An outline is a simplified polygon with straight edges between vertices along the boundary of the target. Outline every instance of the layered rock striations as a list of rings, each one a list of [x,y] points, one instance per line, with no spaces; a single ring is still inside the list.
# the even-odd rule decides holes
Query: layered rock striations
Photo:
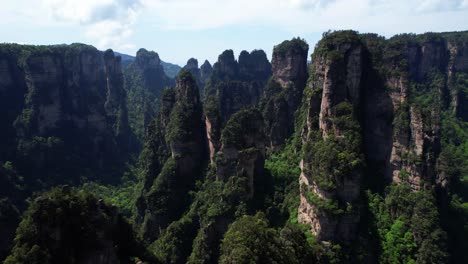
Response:
[[[47,176],[46,182],[75,182],[89,170],[103,178],[112,179],[115,169],[125,158],[131,146],[126,105],[126,94],[123,88],[123,78],[119,57],[114,56],[112,50],[101,52],[93,47],[80,44],[53,46],[26,46],[6,44],[0,46],[0,116],[2,129],[0,143],[1,155],[0,160],[13,162],[28,182],[41,181]],[[61,174],[69,175],[65,180]]]
[[[349,243],[357,235],[357,226],[359,222],[359,199],[362,174],[363,156],[361,151],[362,145],[362,123],[359,116],[359,112],[363,94],[362,83],[364,68],[364,49],[357,35],[352,35],[344,42],[334,39],[323,39],[318,45],[314,55],[310,81],[307,88],[311,95],[308,99],[307,119],[306,123],[304,149],[304,158],[301,164],[300,187],[301,197],[298,218],[299,222],[307,224],[319,240]]]
[[[146,129],[157,113],[160,105],[160,96],[166,86],[174,86],[174,81],[165,74],[159,55],[153,51],[148,51],[144,49],[140,49],[137,53],[134,61],[128,65],[125,70],[125,86],[128,96],[128,106],[130,125],[131,129],[137,137],[140,145],[143,141]]]
[[[214,155],[221,147],[220,140],[221,130],[232,115],[242,109],[258,105],[262,94],[263,88],[268,79],[271,74],[271,66],[265,54],[262,50],[255,50],[250,53],[242,51],[237,62],[234,57],[233,50],[226,50],[219,56],[218,60],[213,67],[213,72],[206,86],[205,93],[205,108],[207,135],[209,142],[210,152],[210,156],[213,162]]]
[[[463,98],[463,88],[455,85],[455,76],[465,75],[466,69],[463,56],[456,47],[462,36],[457,33],[410,35],[399,35],[387,40],[374,34],[360,34],[350,31],[327,33],[314,50],[310,79],[306,87],[303,113],[306,117],[302,133],[304,145],[304,158],[301,164],[302,172],[300,177],[301,193],[301,203],[299,209],[299,222],[307,224],[320,240],[345,243],[349,243],[357,238],[357,228],[360,216],[359,210],[364,178],[367,185],[381,191],[386,183],[407,184],[414,191],[431,189],[435,184],[448,183],[436,170],[437,160],[441,151],[442,113],[453,112],[460,118],[464,118],[458,102]]]
[[[272,76],[265,88],[261,105],[266,124],[266,133],[270,141],[269,146],[272,147],[282,145],[292,134],[294,130],[294,122],[296,112],[300,105],[304,88],[308,77],[307,67],[308,43],[298,38],[286,41],[274,47],[272,59]]]

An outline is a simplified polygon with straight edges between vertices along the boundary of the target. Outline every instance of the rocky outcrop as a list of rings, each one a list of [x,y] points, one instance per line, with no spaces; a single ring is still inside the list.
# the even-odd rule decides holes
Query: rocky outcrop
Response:
[[[1,83],[0,88],[2,136],[0,140],[1,160],[14,162],[27,182],[40,181],[47,175],[47,183],[68,182],[78,181],[79,177],[92,171],[102,179],[111,179],[131,148],[126,105],[126,95],[123,89],[123,80],[119,57],[114,56],[112,49],[102,53],[93,47],[80,44],[52,46],[26,46],[6,44],[0,46]],[[64,179],[61,173],[66,173],[68,177]]]
[[[301,194],[298,218],[299,222],[309,225],[312,231],[319,240],[349,243],[356,237],[359,220],[359,200],[361,180],[363,172],[361,147],[362,137],[360,133],[361,127],[358,111],[360,106],[362,90],[362,82],[364,69],[363,46],[359,43],[357,35],[353,35],[354,41],[340,43],[335,40],[325,39],[318,43],[319,47],[327,42],[327,50],[320,53],[315,52],[311,75],[311,80],[307,87],[312,91],[309,99],[307,113],[304,159],[301,163],[300,188]]]
[[[263,97],[263,102],[261,106],[266,124],[266,133],[269,138],[271,147],[282,145],[292,134],[294,130],[295,113],[301,103],[303,90],[305,87],[308,76],[307,67],[307,61],[308,45],[302,40],[297,38],[282,43],[274,47],[272,59],[272,77],[265,89]]]
[[[256,80],[260,80],[264,82],[271,76],[272,72],[271,67],[272,67],[266,56],[265,52],[262,50],[254,50],[250,53],[244,50],[240,54],[238,59],[239,71],[239,76],[241,80],[245,80],[249,81]]]
[[[206,61],[200,66],[200,72],[201,82],[205,84],[209,79],[210,78],[213,71],[212,65],[210,64],[208,60],[204,60]],[[204,96],[204,94],[200,94],[202,95],[203,98]]]
[[[271,73],[271,66],[267,59],[266,54],[260,50],[255,50],[250,53],[246,51],[242,51],[239,57],[239,64],[234,58],[233,50],[227,50],[220,55],[217,62],[214,65],[213,72],[205,90],[205,113],[206,117],[205,121],[207,129],[207,137],[209,141],[210,153],[211,160],[213,161],[215,153],[221,148],[220,140],[221,132],[227,121],[233,114],[242,109],[258,105],[262,94],[263,88]]]
[[[201,70],[198,66],[198,60],[193,58],[190,58],[187,62],[187,63],[182,69],[188,70],[192,75],[195,79],[200,92],[201,97],[204,93],[204,82],[202,81],[201,74]]]
[[[247,179],[247,199],[251,199],[254,194],[254,184],[255,178],[262,177],[264,173],[265,147],[264,122],[260,112],[255,109],[250,109],[246,110],[242,110],[234,114],[227,123],[223,131],[221,139],[222,145],[219,152],[216,155],[216,162],[217,180],[225,181],[231,176],[244,177]],[[248,127],[248,130],[243,129]]]
[[[153,242],[166,227],[173,221],[179,219],[189,204],[190,199],[189,192],[194,187],[195,181],[199,179],[206,160],[204,124],[202,118],[202,108],[196,81],[188,70],[181,70],[176,82],[176,88],[167,90],[163,93],[160,113],[148,130],[145,146],[141,156],[144,172],[143,188],[136,204],[138,211],[136,221],[141,227],[140,231],[143,238],[148,242]]]
[[[158,112],[161,94],[165,87],[174,85],[174,81],[166,76],[158,54],[153,51],[148,51],[145,49],[140,49],[137,53],[135,59],[125,70],[125,86],[128,96],[128,107],[130,122],[130,126],[134,134],[137,136],[140,147],[143,142],[145,131]]]
[[[300,222],[307,224],[320,240],[349,243],[355,239],[359,214],[356,209],[360,206],[361,179],[366,178],[369,185],[378,190],[382,190],[386,183],[408,184],[414,192],[437,183],[446,186],[448,182],[444,175],[438,176],[435,168],[441,148],[441,113],[452,107],[459,117],[463,116],[458,100],[463,97],[463,87],[455,85],[454,76],[464,75],[463,56],[457,51],[463,47],[460,33],[409,35],[399,35],[388,40],[371,34],[359,35],[351,30],[325,34],[314,51],[310,80],[306,88],[305,108],[301,114],[307,116],[303,124],[302,137],[304,144],[304,158],[301,165],[302,171],[300,176],[301,198],[298,217]],[[345,160],[340,159],[335,153],[344,153]],[[362,165],[365,160],[366,166],[365,171]]]

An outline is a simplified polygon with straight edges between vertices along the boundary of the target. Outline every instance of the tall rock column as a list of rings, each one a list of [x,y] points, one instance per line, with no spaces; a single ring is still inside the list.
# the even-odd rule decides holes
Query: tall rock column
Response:
[[[263,88],[271,74],[271,66],[264,51],[260,50],[255,50],[251,52],[242,51],[239,56],[238,62],[234,59],[234,54],[232,50],[226,50],[218,57],[218,61],[214,64],[213,71],[209,80],[206,84],[204,109],[206,117],[207,137],[209,141],[210,155],[211,160],[213,163],[216,152],[220,150],[221,145],[220,141],[221,131],[231,116],[240,110],[258,105],[263,91]]]
[[[128,109],[131,129],[138,139],[140,144],[143,143],[146,129],[154,118],[160,107],[161,99],[161,94],[166,86],[174,87],[174,80],[167,77],[162,66],[158,53],[141,49],[137,52],[135,60],[124,70],[125,78],[125,86],[127,93]]]
[[[180,217],[189,204],[189,191],[193,189],[195,182],[199,178],[206,161],[206,156],[203,120],[202,119],[202,108],[195,79],[189,71],[182,69],[177,78],[175,90],[170,89],[164,92],[162,106],[159,116],[150,127],[142,157],[144,166],[145,179],[141,197],[137,201],[138,214],[136,220],[141,226],[141,235],[148,243],[153,242],[170,223]]]
[[[308,76],[307,69],[307,63],[308,43],[298,38],[286,41],[274,47],[272,59],[272,77],[266,86],[261,105],[266,124],[266,133],[269,138],[271,147],[282,145],[292,134],[294,130],[294,124],[295,114],[301,102],[303,91],[305,87]]]
[[[331,37],[321,40],[315,53],[311,73],[307,102],[307,134],[304,143],[304,157],[301,162],[300,189],[300,203],[298,217],[300,223],[307,224],[320,241],[325,241],[349,243],[356,237],[359,220],[359,199],[363,160],[361,127],[359,115],[359,107],[361,99],[361,81],[363,73],[363,48],[356,33],[351,33],[352,40],[344,42],[339,41]]]

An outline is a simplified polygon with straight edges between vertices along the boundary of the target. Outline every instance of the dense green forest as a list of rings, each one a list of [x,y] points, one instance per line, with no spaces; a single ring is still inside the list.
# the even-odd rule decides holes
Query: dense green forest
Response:
[[[301,37],[285,41],[274,47],[271,62],[262,50],[242,51],[236,59],[232,50],[224,51],[213,65],[206,61],[199,69],[195,59],[174,76],[167,74],[157,53],[140,48],[134,59],[126,61],[109,50],[103,52],[83,44],[48,46],[0,44],[0,232],[0,260],[13,263],[468,263],[468,32],[402,34],[389,38],[352,31],[328,31],[309,53],[309,46]]]

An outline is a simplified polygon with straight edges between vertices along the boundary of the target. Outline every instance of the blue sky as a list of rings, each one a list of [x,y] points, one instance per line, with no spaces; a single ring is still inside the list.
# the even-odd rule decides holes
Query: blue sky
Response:
[[[353,29],[362,32],[374,32],[389,37],[398,33],[411,32],[415,33],[468,30],[468,0],[274,0],[0,0],[0,42],[12,42],[30,44],[55,44],[79,42],[93,45],[101,49],[111,48],[117,51],[133,55],[141,47],[158,52],[163,60],[183,65],[191,57],[198,58],[200,65],[206,59],[213,63],[224,49],[233,49],[236,55],[243,50],[264,49],[270,59],[273,46],[286,39],[299,36],[307,40],[310,46],[310,53],[323,32],[332,29]]]

